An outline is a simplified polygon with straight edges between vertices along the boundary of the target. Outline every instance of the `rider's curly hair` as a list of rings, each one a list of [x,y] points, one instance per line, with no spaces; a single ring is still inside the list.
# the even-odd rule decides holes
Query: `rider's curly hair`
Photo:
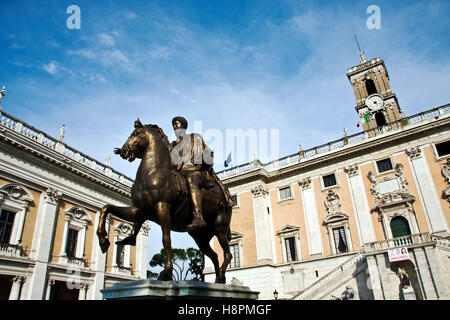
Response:
[[[172,127],[174,124],[176,120],[177,122],[177,120],[181,123],[182,127],[182,128],[187,129],[188,125],[188,124],[187,120],[183,117],[179,116],[172,118]]]

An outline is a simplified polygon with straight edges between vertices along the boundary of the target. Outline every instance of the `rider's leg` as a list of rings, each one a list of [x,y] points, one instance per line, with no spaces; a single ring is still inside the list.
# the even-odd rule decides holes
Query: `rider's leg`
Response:
[[[202,192],[199,186],[201,183],[201,179],[196,172],[192,174],[188,174],[186,179],[191,199],[191,202],[193,206],[193,213],[194,217],[191,223],[187,227],[188,231],[189,230],[206,226],[205,222],[202,215]]]

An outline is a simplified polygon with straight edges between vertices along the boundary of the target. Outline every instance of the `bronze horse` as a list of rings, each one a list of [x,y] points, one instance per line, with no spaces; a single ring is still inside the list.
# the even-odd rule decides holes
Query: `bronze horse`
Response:
[[[131,189],[132,207],[121,207],[110,205],[105,205],[100,212],[100,221],[97,232],[101,249],[104,254],[110,245],[105,227],[107,215],[109,214],[134,223],[132,234],[123,240],[115,243],[126,245],[135,245],[137,235],[143,223],[147,220],[153,221],[161,226],[163,246],[166,254],[165,266],[159,275],[158,280],[172,280],[172,263],[171,240],[170,231],[185,232],[187,226],[193,219],[192,209],[188,194],[186,194],[185,178],[176,169],[172,163],[170,152],[170,144],[162,129],[155,125],[143,125],[138,119],[135,123],[134,130],[121,149],[117,148],[114,152],[131,162],[137,158],[142,158],[135,181]],[[231,208],[225,205],[224,194],[216,183],[211,188],[203,190],[203,216],[207,226],[189,231],[190,236],[194,239],[200,250],[213,262],[216,276],[215,283],[226,283],[225,272],[232,257],[229,246],[230,234]],[[220,268],[217,253],[210,247],[209,243],[213,236],[216,236],[224,252],[224,261]]]

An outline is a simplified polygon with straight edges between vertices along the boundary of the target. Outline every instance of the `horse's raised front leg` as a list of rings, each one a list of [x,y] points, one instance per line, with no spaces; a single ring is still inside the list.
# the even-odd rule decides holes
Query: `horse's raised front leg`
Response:
[[[106,229],[106,219],[109,213],[119,218],[132,222],[136,218],[137,209],[132,207],[121,207],[110,205],[105,205],[100,212],[99,224],[97,230],[97,235],[99,239],[99,244],[103,253],[107,251],[110,245],[110,241],[108,239],[108,235]]]
[[[172,280],[172,273],[173,269],[172,260],[172,250],[171,246],[170,225],[170,204],[163,202],[159,202],[156,206],[159,221],[162,231],[162,237],[163,245],[165,252],[165,266],[163,271],[159,274],[158,279],[159,280],[167,281]]]

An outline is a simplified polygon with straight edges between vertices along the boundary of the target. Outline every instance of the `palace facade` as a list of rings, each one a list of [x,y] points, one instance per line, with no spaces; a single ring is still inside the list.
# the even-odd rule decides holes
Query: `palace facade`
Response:
[[[307,150],[301,150],[289,156],[264,164],[257,160],[220,172],[219,177],[229,189],[235,202],[231,225],[232,234],[231,247],[233,258],[227,272],[227,282],[245,285],[260,293],[261,299],[338,299],[346,289],[356,299],[450,299],[450,105],[441,106],[407,117],[401,109],[396,96],[391,90],[385,62],[379,58],[368,60],[361,54],[361,63],[348,69],[347,75],[356,97],[356,109],[363,131]],[[206,259],[205,280],[213,282],[215,277],[211,261]],[[218,240],[212,240],[210,245],[222,255]]]
[[[26,300],[57,299],[102,299],[101,289],[109,287],[118,282],[147,278],[147,248],[149,224],[145,224],[138,237],[136,246],[118,246],[114,242],[122,239],[131,233],[132,224],[112,217],[107,222],[107,229],[111,245],[106,254],[101,253],[96,232],[99,221],[99,212],[105,204],[129,206],[132,180],[109,166],[93,159],[63,142],[63,135],[56,139],[7,113],[1,110],[0,125],[0,299]]]

